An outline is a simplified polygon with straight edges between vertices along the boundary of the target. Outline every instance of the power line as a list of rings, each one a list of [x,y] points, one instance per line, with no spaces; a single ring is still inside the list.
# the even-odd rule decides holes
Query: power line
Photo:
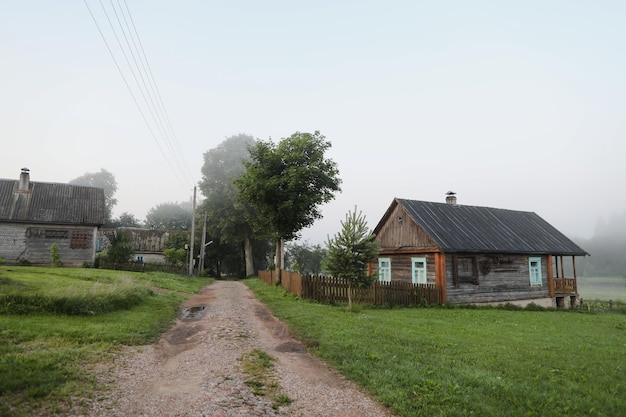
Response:
[[[143,107],[119,62],[96,16],[86,0],[83,1],[114,63],[124,82],[128,91],[151,135],[165,160],[179,182],[184,186],[188,186],[194,182],[176,136],[152,71],[128,6],[124,0],[125,12],[119,0],[117,0],[118,8],[110,0],[111,8],[125,42],[125,47],[109,13],[101,0],[99,2],[105,17],[134,82],[143,100]],[[181,178],[181,174],[187,182],[185,183]],[[153,123],[149,121],[148,112]],[[129,19],[132,24],[132,31],[129,23]],[[159,131],[159,135],[155,134],[155,130]]]
[[[126,0],[124,0],[124,4],[128,13],[129,18],[139,46],[138,50],[140,51],[143,58],[142,63],[145,62],[145,66],[144,71],[149,75],[149,79],[154,87],[159,104],[165,116],[166,122],[171,134],[174,139],[174,142],[179,153],[182,155],[182,151],[179,144],[178,140],[173,128],[170,120],[169,115],[166,109],[156,81],[155,81],[151,67],[147,59],[143,45],[139,36],[133,19],[128,8]]]

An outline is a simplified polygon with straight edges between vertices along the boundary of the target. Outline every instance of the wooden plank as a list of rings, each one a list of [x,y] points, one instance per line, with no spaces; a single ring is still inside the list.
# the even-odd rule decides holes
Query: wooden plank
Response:
[[[548,279],[549,295],[552,299],[553,298],[555,293],[554,283],[554,279],[552,267],[552,261],[553,263],[552,255],[547,255],[548,275]]]

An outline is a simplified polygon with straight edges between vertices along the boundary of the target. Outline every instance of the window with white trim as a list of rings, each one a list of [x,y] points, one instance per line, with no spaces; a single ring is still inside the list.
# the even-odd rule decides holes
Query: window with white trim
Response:
[[[384,282],[391,282],[391,262],[390,258],[380,258],[378,259],[379,267],[379,281]]]
[[[415,258],[411,258],[412,272],[412,284],[426,284],[427,280],[426,257],[417,257]]]
[[[541,258],[539,257],[529,257],[529,264],[530,286],[542,286],[542,279]]]

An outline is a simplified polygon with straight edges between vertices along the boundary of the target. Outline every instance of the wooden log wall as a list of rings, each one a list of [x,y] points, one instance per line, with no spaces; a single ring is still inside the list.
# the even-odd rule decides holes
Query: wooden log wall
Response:
[[[11,260],[18,263],[20,258],[27,261],[33,265],[51,265],[50,253],[53,243],[58,246],[62,264],[66,266],[82,266],[84,262],[92,263],[95,259],[95,236],[97,231],[95,227],[67,226],[46,226],[33,225],[24,227],[23,244],[20,242],[17,246],[24,249],[17,257]]]
[[[528,260],[528,256],[522,255],[495,255],[473,254],[446,255],[446,286],[447,300],[452,303],[465,302],[471,303],[478,302],[492,302],[549,297],[548,260],[546,256],[541,257],[542,279],[542,286],[531,286]],[[475,282],[469,275],[472,270],[477,274]],[[455,278],[455,267],[458,272]]]

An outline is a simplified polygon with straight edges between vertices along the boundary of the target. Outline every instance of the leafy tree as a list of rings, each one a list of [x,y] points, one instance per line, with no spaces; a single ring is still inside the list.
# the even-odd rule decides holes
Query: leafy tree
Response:
[[[204,153],[204,163],[201,169],[202,177],[199,187],[205,199],[199,210],[207,214],[207,230],[211,236],[219,236],[220,245],[232,245],[232,249],[237,253],[243,252],[245,267],[245,276],[254,275],[254,233],[249,220],[251,212],[250,206],[237,200],[238,192],[232,181],[246,171],[242,161],[250,160],[248,149],[255,144],[255,139],[250,135],[240,134],[228,138],[216,147]]]
[[[314,134],[297,132],[283,140],[277,145],[270,141],[257,141],[254,147],[250,148],[250,160],[243,163],[247,170],[234,181],[242,201],[253,207],[256,212],[254,216],[247,215],[257,232],[268,234],[276,244],[276,268],[278,272],[278,283],[280,284],[280,266],[282,262],[282,242],[296,238],[301,230],[312,224],[317,219],[322,217],[319,206],[334,198],[334,193],[341,190],[336,163],[324,157],[324,152],[332,146],[317,130]]]
[[[164,244],[164,249],[163,254],[165,259],[168,264],[176,266],[184,266],[188,261],[188,253],[186,248],[189,243],[189,232],[177,230],[170,232],[168,237]]]
[[[188,244],[190,243],[189,236],[189,232],[183,231],[177,231],[179,230],[170,232],[168,237],[164,244],[164,248],[167,249],[173,248],[174,249],[185,249]]]
[[[103,168],[98,172],[94,172],[92,173],[88,172],[70,181],[69,184],[102,188],[104,189],[105,199],[105,223],[107,224],[111,222],[112,218],[112,212],[114,207],[117,203],[117,200],[114,196],[117,190],[117,183],[113,174]]]
[[[104,256],[105,261],[112,264],[123,264],[128,262],[134,253],[131,234],[129,231],[118,230],[112,230],[114,231],[104,232],[111,245],[111,247],[105,251]]]
[[[322,261],[325,257],[327,251],[319,245],[310,245],[306,242],[301,244],[295,243],[286,245],[285,264],[291,269],[300,273],[313,274],[318,274],[322,272]]]
[[[160,230],[187,230],[191,229],[192,211],[191,203],[166,202],[168,203],[162,203],[150,209],[146,216],[146,220],[145,223],[148,228]]]
[[[368,229],[365,217],[360,211],[357,215],[356,206],[354,212],[347,212],[345,220],[341,222],[342,228],[334,237],[327,239],[327,256],[324,261],[325,270],[332,276],[347,279],[349,284],[348,293],[349,309],[352,310],[352,298],[351,293],[352,285],[369,286],[374,279],[368,273],[368,264],[376,259],[378,254],[378,245],[373,241],[374,237]]]
[[[137,219],[136,219],[134,215],[128,212],[124,212],[117,218],[112,219],[110,225],[113,227],[141,227],[141,222]]]
[[[187,251],[183,248],[176,249],[175,248],[164,249],[163,253],[166,263],[175,266],[181,267],[185,265],[188,261],[187,256]]]

